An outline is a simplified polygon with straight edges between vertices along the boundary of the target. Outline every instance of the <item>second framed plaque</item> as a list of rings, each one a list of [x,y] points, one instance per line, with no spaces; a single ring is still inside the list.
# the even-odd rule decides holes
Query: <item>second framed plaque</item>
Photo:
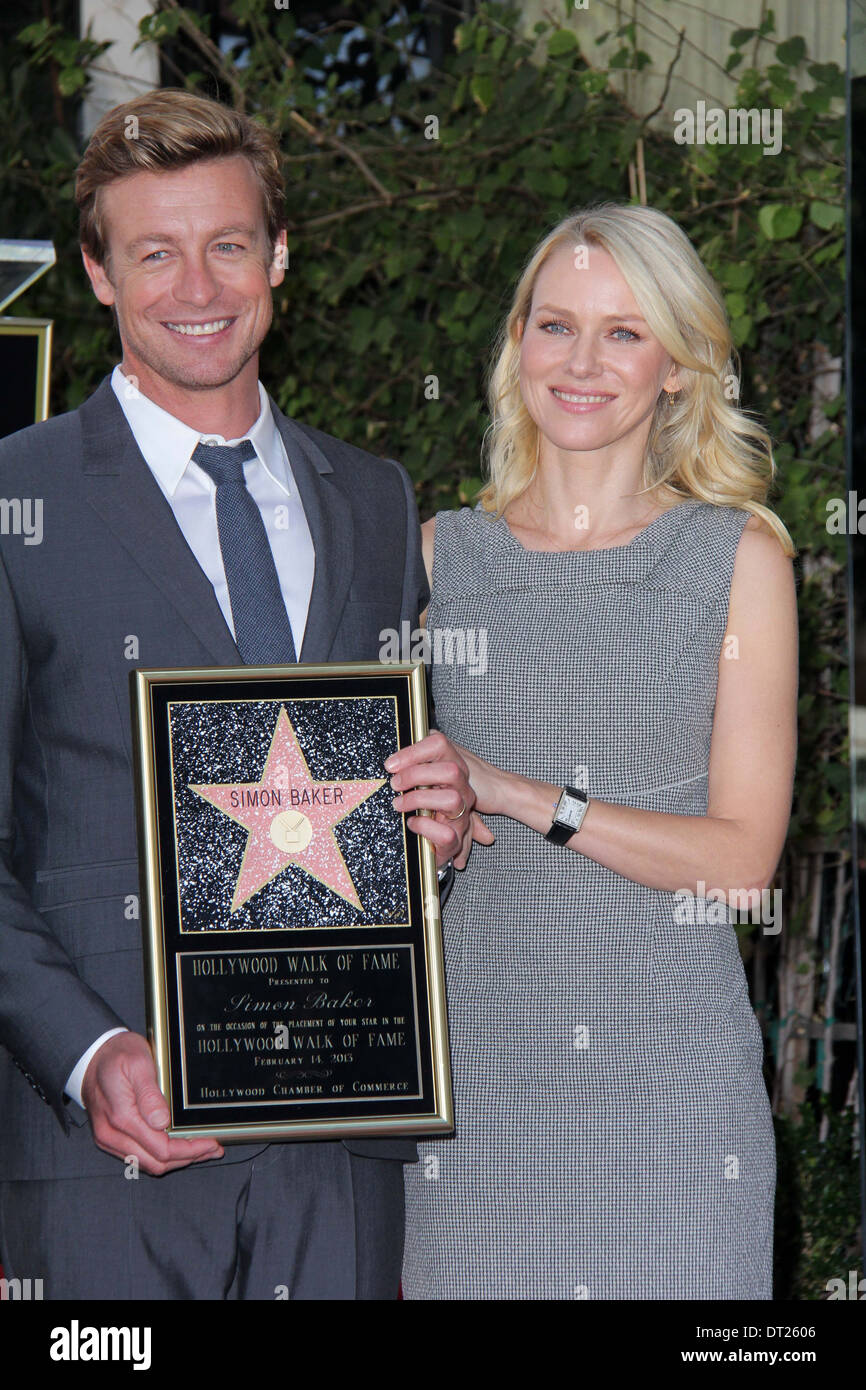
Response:
[[[427,733],[424,665],[348,664],[134,671],[133,675],[148,1022],[160,1083],[169,1104],[173,1137],[212,1136],[223,1142],[440,1133],[453,1127],[438,888],[434,852],[395,809],[384,759]]]

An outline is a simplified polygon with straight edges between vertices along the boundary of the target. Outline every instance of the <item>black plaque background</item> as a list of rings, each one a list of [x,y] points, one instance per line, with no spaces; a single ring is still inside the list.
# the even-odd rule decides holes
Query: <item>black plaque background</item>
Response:
[[[222,1127],[342,1120],[350,1133],[352,1119],[366,1124],[375,1115],[395,1119],[436,1114],[431,1052],[427,970],[422,911],[423,891],[418,837],[406,828],[410,926],[371,925],[305,929],[299,928],[181,933],[179,923],[169,740],[168,707],[172,701],[252,700],[273,699],[275,716],[281,704],[308,697],[391,695],[396,703],[399,746],[405,746],[418,736],[412,726],[408,677],[383,667],[382,675],[294,678],[161,682],[151,685],[151,722],[163,916],[164,978],[171,1085],[172,1128],[188,1130],[217,1124]],[[390,945],[414,945],[418,1033],[420,1038],[421,1098],[361,1097],[322,1102],[294,1099],[289,1103],[221,1103],[215,1108],[184,1108],[176,957],[189,950],[214,953],[253,949],[265,955],[280,947],[314,952],[330,945],[359,952],[374,943],[382,950]],[[402,1000],[395,999],[392,1014],[403,1014]],[[413,1019],[407,1018],[406,1028],[413,1028]]]
[[[3,382],[3,389],[0,395],[0,436],[4,437],[33,424],[36,419],[39,349],[39,338],[35,333],[22,331],[15,333],[3,332],[0,336],[0,378]]]

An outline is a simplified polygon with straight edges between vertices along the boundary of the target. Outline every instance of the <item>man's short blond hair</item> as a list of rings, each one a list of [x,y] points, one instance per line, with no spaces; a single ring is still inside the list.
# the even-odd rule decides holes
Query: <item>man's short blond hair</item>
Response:
[[[249,162],[261,188],[266,226],[271,249],[286,223],[285,196],[278,146],[273,136],[255,121],[213,100],[178,89],[162,89],[133,99],[108,110],[94,130],[76,173],[75,196],[80,216],[79,240],[83,248],[99,265],[107,265],[107,245],[100,193],[110,183],[137,172],[179,169],[201,160],[242,154]]]

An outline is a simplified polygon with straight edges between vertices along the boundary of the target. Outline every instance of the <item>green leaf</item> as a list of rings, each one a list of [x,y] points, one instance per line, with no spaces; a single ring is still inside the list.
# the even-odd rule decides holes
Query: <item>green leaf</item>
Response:
[[[810,65],[807,70],[810,76],[817,82],[828,82],[842,75],[840,69],[836,63],[831,62],[822,64],[816,63]]]
[[[606,73],[599,71],[585,71],[578,74],[578,82],[583,91],[589,95],[598,95],[606,89],[608,81]]]
[[[803,105],[809,110],[823,115],[831,110],[831,94],[824,88],[811,91],[807,91],[802,94]]]
[[[746,296],[742,292],[736,291],[731,291],[726,296],[726,304],[729,316],[733,319],[740,317],[746,314],[747,303]]]
[[[769,90],[770,99],[774,106],[786,106],[794,96],[797,90],[797,83],[787,74],[787,70],[777,64],[768,69],[768,75],[770,79]]]
[[[727,288],[737,290],[744,290],[752,281],[754,273],[754,268],[749,262],[729,262],[723,268],[719,277]]]
[[[477,309],[481,296],[480,292],[476,289],[464,289],[459,292],[454,302],[453,312],[458,317],[470,317]]]
[[[84,87],[87,81],[87,70],[80,67],[65,68],[60,72],[57,81],[58,89],[63,96],[70,96]]]
[[[731,47],[738,48],[743,45],[757,33],[756,28],[742,28],[734,31],[730,38]]]
[[[526,183],[533,191],[545,197],[560,199],[564,197],[569,187],[569,180],[560,172],[543,168],[531,168],[526,169],[525,178]]]
[[[360,353],[366,350],[370,342],[376,323],[376,319],[372,309],[365,306],[358,306],[351,311],[350,320],[349,349],[354,353]]]
[[[833,205],[818,200],[811,202],[809,213],[811,222],[820,228],[825,230],[835,226],[844,224],[845,216],[843,206]]]
[[[472,77],[470,85],[471,95],[484,114],[488,112],[493,103],[495,92],[493,80],[490,76],[477,74]]]
[[[773,241],[788,240],[797,234],[802,224],[803,214],[801,209],[782,204],[767,204],[759,210],[758,221],[761,230],[767,239]]]
[[[576,35],[572,30],[564,28],[555,31],[548,40],[547,49],[548,57],[557,57],[573,53],[579,48],[579,43]]]
[[[777,60],[787,66],[797,66],[806,56],[807,50],[805,40],[799,36],[794,36],[788,40],[778,44],[775,51]]]

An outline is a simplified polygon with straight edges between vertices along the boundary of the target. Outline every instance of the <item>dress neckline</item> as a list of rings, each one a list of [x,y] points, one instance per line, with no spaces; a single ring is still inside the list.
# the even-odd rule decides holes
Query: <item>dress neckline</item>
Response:
[[[513,548],[527,556],[596,555],[606,555],[618,552],[626,552],[647,542],[651,533],[673,513],[680,512],[684,508],[700,505],[699,499],[689,498],[666,509],[640,530],[631,539],[621,545],[563,550],[546,550],[534,549],[523,545],[513,533],[503,516],[495,516],[491,513],[487,513],[488,517],[499,527],[505,538]]]

